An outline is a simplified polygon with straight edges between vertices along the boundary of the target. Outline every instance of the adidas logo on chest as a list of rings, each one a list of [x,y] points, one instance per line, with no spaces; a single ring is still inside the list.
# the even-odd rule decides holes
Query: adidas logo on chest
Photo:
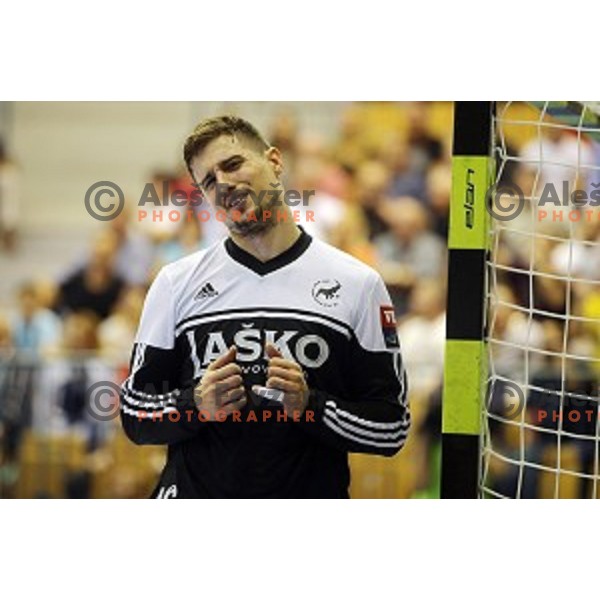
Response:
[[[200,300],[217,296],[219,293],[213,286],[210,282],[206,282],[194,296],[194,300]]]

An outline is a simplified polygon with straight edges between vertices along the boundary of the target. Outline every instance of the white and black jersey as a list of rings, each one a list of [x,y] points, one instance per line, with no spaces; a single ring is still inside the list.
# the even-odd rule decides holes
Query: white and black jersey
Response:
[[[378,273],[363,263],[302,231],[294,245],[273,259],[263,263],[236,245],[230,238],[162,268],[148,292],[132,355],[130,374],[122,386],[121,411],[124,430],[138,444],[168,444],[168,460],[154,497],[304,498],[347,497],[349,484],[348,451],[392,456],[403,447],[410,424],[406,377],[402,362],[391,300]],[[236,361],[242,369],[248,401],[243,410],[218,421],[207,421],[194,404],[193,391],[209,365],[232,345],[237,347]],[[272,342],[283,355],[302,366],[310,392],[308,407],[303,415],[289,418],[277,402],[261,399],[250,390],[254,384],[265,385],[267,361],[264,343]]]

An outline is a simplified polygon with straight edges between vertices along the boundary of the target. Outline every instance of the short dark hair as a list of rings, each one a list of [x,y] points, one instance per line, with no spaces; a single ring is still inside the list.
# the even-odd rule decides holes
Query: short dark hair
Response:
[[[191,169],[191,162],[209,143],[223,135],[238,136],[244,139],[261,151],[268,149],[270,146],[264,138],[252,124],[244,119],[239,117],[227,115],[204,119],[197,125],[192,133],[188,137],[184,145],[184,158],[189,174],[193,176]]]

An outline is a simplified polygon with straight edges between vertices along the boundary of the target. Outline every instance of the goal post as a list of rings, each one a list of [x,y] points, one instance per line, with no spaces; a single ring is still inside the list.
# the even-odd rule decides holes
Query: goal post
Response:
[[[447,335],[442,402],[442,455],[441,496],[445,498],[598,498],[600,465],[599,379],[600,375],[600,102],[543,102],[455,102],[451,200],[448,245]]]
[[[481,408],[487,370],[487,356],[484,333],[484,311],[486,259],[488,243],[489,216],[485,206],[486,193],[492,182],[493,162],[491,150],[493,102],[456,102],[454,110],[454,128],[452,170],[452,187],[448,236],[448,279],[445,358],[442,415],[442,451],[441,496],[445,498],[473,498],[478,496],[482,412]]]

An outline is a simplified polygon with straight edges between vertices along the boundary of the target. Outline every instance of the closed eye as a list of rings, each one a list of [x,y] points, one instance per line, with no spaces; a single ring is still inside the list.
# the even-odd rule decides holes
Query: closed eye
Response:
[[[220,164],[221,169],[227,172],[231,172],[237,170],[243,164],[245,160],[243,156],[239,155],[234,156],[229,158],[224,161]]]
[[[220,162],[218,167],[225,172],[232,172],[240,168],[245,161],[244,157],[240,155],[234,155]],[[209,191],[215,186],[216,179],[211,170],[205,177],[200,184],[204,190]]]

